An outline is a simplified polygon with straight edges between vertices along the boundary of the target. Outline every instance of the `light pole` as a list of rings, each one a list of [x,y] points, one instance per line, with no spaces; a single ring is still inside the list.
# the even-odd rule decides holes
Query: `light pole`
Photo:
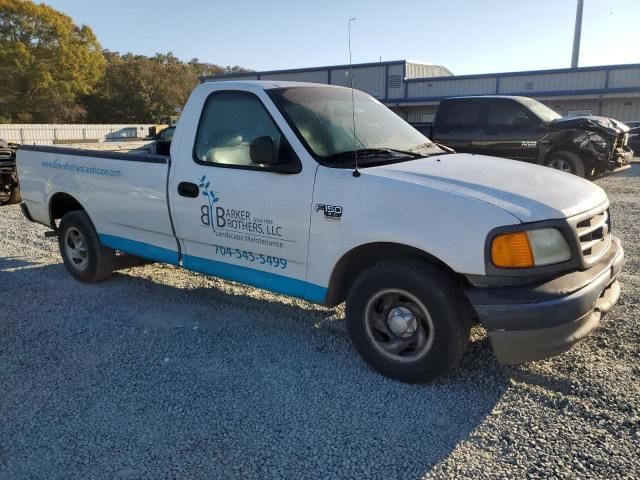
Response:
[[[580,45],[583,8],[584,0],[577,0],[577,7],[575,25],[573,47],[571,64],[571,68],[577,68],[578,64]]]

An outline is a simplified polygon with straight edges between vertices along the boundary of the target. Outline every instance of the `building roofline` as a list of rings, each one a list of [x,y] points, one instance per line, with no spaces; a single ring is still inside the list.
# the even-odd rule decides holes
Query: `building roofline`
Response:
[[[298,73],[328,70],[335,70],[349,68],[350,64],[345,64],[341,65],[336,65],[312,67],[308,67],[291,69],[256,71],[249,72],[214,75],[202,76],[201,80],[205,81],[212,78],[226,78],[243,77],[249,75],[262,75],[279,74]],[[353,64],[353,68],[360,68],[376,66],[397,65],[401,65],[407,63],[418,63],[405,60],[396,60],[392,61],[370,62],[365,63]]]
[[[534,91],[517,92],[506,94],[491,94],[483,95],[479,94],[469,95],[442,95],[427,97],[416,97],[383,99],[379,99],[382,103],[388,106],[395,106],[423,102],[438,102],[446,98],[485,97],[526,97],[530,98],[561,97],[571,97],[578,98],[583,97],[593,99],[593,95],[598,95],[604,98],[617,98],[606,96],[611,95],[629,93],[635,93],[640,94],[640,87],[621,87],[619,88],[597,89],[573,90],[543,91],[538,92]]]
[[[628,68],[640,68],[640,64],[636,63],[632,64],[620,64],[570,68],[522,71],[464,75],[460,75],[433,77],[427,77],[411,78],[404,80],[408,83],[445,80],[459,80],[470,79],[487,78],[536,75],[541,75],[561,73],[577,73],[602,70],[616,70]]]
[[[640,68],[640,63],[635,63],[631,64],[621,64],[568,68],[504,72],[476,74],[436,76],[428,77],[405,78],[405,83],[410,83],[430,81],[455,80],[490,78],[568,73],[577,73],[602,70],[616,70],[628,68]],[[202,76],[200,78],[202,82],[212,79],[231,79],[239,77],[311,72],[335,70],[349,68],[349,64],[343,64],[339,65],[334,65],[288,69],[259,71]],[[443,68],[450,72],[448,68],[443,66],[426,62],[421,62],[410,60],[395,60],[391,61],[372,62],[353,64],[353,68],[363,68],[375,66],[401,65],[412,64],[425,65]]]

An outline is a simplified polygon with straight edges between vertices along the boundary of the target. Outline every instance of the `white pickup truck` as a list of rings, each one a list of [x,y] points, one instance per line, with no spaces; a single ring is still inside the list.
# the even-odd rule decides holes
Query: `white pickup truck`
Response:
[[[612,233],[606,192],[586,180],[548,168],[496,158],[454,153],[433,143],[372,97],[356,91],[344,88],[309,83],[240,81],[204,83],[194,90],[182,114],[171,145],[169,157],[98,152],[40,146],[22,146],[16,156],[26,218],[50,226],[58,236],[61,255],[70,273],[81,282],[104,281],[112,272],[117,251],[327,305],[346,303],[346,326],[355,348],[369,365],[385,375],[408,382],[427,382],[457,364],[466,349],[472,324],[480,322],[486,329],[498,361],[515,364],[563,353],[597,326],[601,315],[617,301],[620,289],[616,279],[623,265],[623,249]]]

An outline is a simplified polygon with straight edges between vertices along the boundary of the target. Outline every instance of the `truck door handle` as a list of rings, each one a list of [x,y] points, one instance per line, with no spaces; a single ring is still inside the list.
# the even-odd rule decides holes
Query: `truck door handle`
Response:
[[[186,197],[193,198],[197,198],[199,194],[199,188],[196,184],[189,182],[180,182],[177,189],[179,195]]]

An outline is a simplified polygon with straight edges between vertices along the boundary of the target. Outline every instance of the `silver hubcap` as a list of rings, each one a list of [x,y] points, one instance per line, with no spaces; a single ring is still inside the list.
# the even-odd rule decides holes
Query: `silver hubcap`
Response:
[[[73,227],[71,227],[65,232],[64,243],[66,255],[73,267],[80,271],[85,270],[88,264],[88,248],[85,239],[79,230]]]
[[[557,158],[550,161],[548,164],[549,167],[557,169],[565,172],[572,173],[571,165],[566,160]]]
[[[399,289],[387,289],[378,292],[370,298],[365,308],[365,328],[369,341],[378,352],[388,359],[401,363],[410,363],[418,361],[428,353],[433,345],[435,329],[430,315],[425,305],[409,292]]]
[[[390,329],[395,335],[406,338],[412,335],[417,330],[417,321],[415,315],[408,309],[404,307],[394,307],[389,313],[387,319],[387,323]]]

